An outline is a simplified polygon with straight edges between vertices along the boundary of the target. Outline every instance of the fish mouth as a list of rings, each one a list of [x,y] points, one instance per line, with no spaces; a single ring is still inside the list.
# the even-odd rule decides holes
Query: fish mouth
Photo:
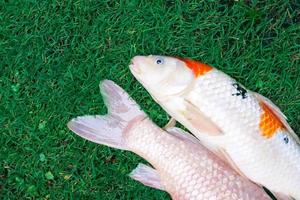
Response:
[[[138,63],[135,63],[134,59],[135,58],[131,59],[131,61],[129,65],[130,70],[134,73],[132,74],[141,74],[142,72],[140,68],[137,64]]]

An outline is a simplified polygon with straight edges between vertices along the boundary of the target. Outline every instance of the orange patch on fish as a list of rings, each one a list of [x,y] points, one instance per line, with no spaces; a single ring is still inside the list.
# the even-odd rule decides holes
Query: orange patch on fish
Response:
[[[260,105],[263,111],[262,115],[261,113],[260,124],[260,128],[262,135],[266,138],[270,138],[275,134],[278,129],[280,129],[284,128],[284,126],[280,119],[276,116],[273,112],[265,103],[261,102]]]
[[[178,58],[182,61],[191,69],[196,77],[200,76],[205,74],[213,69],[212,67],[206,64],[193,60],[189,59],[186,59]]]

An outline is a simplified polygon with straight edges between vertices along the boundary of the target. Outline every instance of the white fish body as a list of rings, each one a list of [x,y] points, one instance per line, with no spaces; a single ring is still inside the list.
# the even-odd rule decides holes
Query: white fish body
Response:
[[[111,81],[104,81],[101,87],[109,110],[109,114],[105,116],[85,116],[76,118],[69,122],[68,127],[77,134],[84,138],[97,143],[117,148],[131,151],[139,155],[151,163],[154,168],[141,164],[132,172],[130,176],[148,186],[167,191],[171,195],[172,199],[189,200],[197,199],[202,200],[237,200],[243,199],[245,200],[270,199],[266,194],[261,187],[254,184],[238,174],[229,166],[201,145],[197,139],[177,128],[173,128],[166,132],[158,127],[144,114],[133,100],[120,88]]]
[[[258,94],[247,90],[233,79],[227,75],[220,71],[204,64],[189,60],[183,60],[175,58],[159,56],[151,56],[147,57],[140,56],[133,58],[133,63],[130,67],[133,74],[144,86],[157,102],[174,118],[186,127],[209,148],[229,163],[241,174],[277,193],[295,198],[300,200],[300,154],[299,139],[287,123],[285,117],[275,105],[265,98]],[[151,76],[157,76],[151,82]],[[160,64],[154,63],[160,59]],[[164,70],[164,74],[159,72]],[[180,72],[176,71],[180,68]]]

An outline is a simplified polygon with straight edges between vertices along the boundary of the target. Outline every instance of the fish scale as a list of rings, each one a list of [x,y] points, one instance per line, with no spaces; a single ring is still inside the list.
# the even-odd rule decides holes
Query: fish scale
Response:
[[[251,180],[266,187],[280,197],[300,199],[300,140],[288,124],[284,115],[274,103],[261,95],[246,89],[234,79],[222,72],[210,66],[194,60],[164,56],[149,55],[151,56],[137,56],[133,58],[130,67],[132,73],[140,83],[144,86],[154,99],[165,111],[189,130],[208,148],[225,160],[239,172]]]
[[[227,77],[221,72],[217,70],[214,70],[201,77],[198,78],[194,88],[191,92],[191,94],[187,94],[187,99],[193,103],[209,117],[214,121],[218,122],[219,126],[222,126],[222,131],[224,127],[224,132],[231,132],[237,126],[229,126],[231,121],[237,123],[242,125],[240,126],[251,128],[256,126],[259,122],[258,118],[260,111],[259,104],[251,98],[244,99],[238,98],[233,98],[232,94],[237,91],[232,87],[233,80]],[[253,114],[248,110],[252,110],[256,113]],[[228,119],[229,113],[231,118],[230,121]],[[214,102],[214,105],[210,104],[210,102]]]
[[[210,87],[211,84],[201,84],[212,78],[217,76],[209,74],[218,74],[223,73],[217,70],[213,70],[205,76],[198,79],[196,84],[197,90],[191,93],[191,95],[187,94],[187,99],[193,103],[200,110],[213,120],[223,132],[231,134],[233,137],[226,137],[227,141],[226,145],[228,153],[239,168],[246,176],[251,177],[258,182],[262,182],[266,179],[278,190],[282,185],[281,183],[298,176],[296,173],[290,174],[280,174],[280,172],[293,166],[293,161],[298,155],[288,151],[283,155],[278,149],[278,145],[279,141],[283,141],[282,137],[278,137],[285,131],[278,131],[275,138],[271,138],[274,142],[265,140],[259,132],[260,118],[262,110],[257,99],[255,99],[253,95],[249,94],[246,100],[238,97],[233,99],[230,93],[232,92],[232,88],[224,87],[224,83],[228,86],[232,85],[232,79],[223,75],[219,75],[220,79],[215,80],[215,83]],[[273,121],[264,118],[263,124],[263,128],[269,131],[275,131],[274,125],[276,126]],[[262,146],[263,145],[268,147],[267,152],[271,152],[264,155],[256,145]],[[269,169],[274,169],[263,173],[259,170],[264,166],[269,166]],[[210,104],[203,104],[204,101],[211,102],[218,102],[213,106]],[[277,160],[269,159],[266,155],[281,158]],[[281,167],[276,167],[278,161],[283,162]],[[273,177],[273,172],[279,173],[274,179]],[[289,157],[287,164],[282,161]],[[257,162],[257,159],[266,160],[261,162]],[[295,187],[294,185],[289,185],[290,188]],[[296,179],[294,183],[298,183]],[[270,119],[270,116],[265,117]],[[287,155],[293,155],[291,157]]]
[[[145,121],[133,127],[127,134],[126,143],[129,149],[147,160],[165,177],[174,177],[175,182],[178,183],[179,187],[170,183],[171,178],[166,178],[165,186],[168,191],[174,191],[174,195],[180,199],[210,199],[213,195],[217,199],[255,199],[259,197],[250,197],[251,193],[245,191],[251,191],[251,187],[247,186],[247,190],[245,187],[245,181],[239,177],[234,173],[229,173],[225,165],[211,158],[212,154],[203,149],[177,140],[171,136],[164,134],[162,137],[150,121]],[[227,193],[228,189],[225,184],[232,185],[232,190]],[[258,189],[252,189],[255,193]],[[245,193],[249,196],[245,198]],[[260,198],[265,198],[263,194]],[[229,178],[223,178],[228,176]]]
[[[199,142],[196,138],[189,134],[178,128],[172,128],[165,131],[154,124],[131,98],[119,87],[110,81],[105,81],[101,86],[101,92],[104,97],[104,101],[108,108],[108,114],[104,116],[84,116],[75,118],[68,123],[68,127],[78,135],[88,140],[101,144],[120,149],[131,151],[139,155],[148,161],[154,168],[141,164],[131,172],[130,176],[148,186],[167,191],[174,200],[266,200],[270,199],[261,187],[251,182],[237,173],[229,166],[203,146]]]

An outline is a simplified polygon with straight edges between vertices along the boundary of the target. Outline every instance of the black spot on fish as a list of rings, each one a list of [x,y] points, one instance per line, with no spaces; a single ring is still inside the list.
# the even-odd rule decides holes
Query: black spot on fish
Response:
[[[237,83],[233,83],[232,85],[234,86],[237,91],[238,92],[231,95],[236,96],[242,96],[242,99],[246,99],[248,96],[247,94],[247,90],[241,86],[241,85]]]
[[[290,143],[289,142],[289,139],[286,135],[284,138],[285,139],[283,139],[286,144]]]

